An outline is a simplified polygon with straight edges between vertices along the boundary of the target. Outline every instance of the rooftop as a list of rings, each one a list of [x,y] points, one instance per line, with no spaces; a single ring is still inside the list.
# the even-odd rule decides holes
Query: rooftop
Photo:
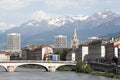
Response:
[[[7,34],[10,35],[21,35],[18,33],[9,33],[11,34]]]
[[[63,35],[57,35],[59,36],[54,36],[57,37],[68,37]]]
[[[44,45],[33,45],[27,46],[24,48],[22,49],[26,49],[32,51],[39,49],[41,49],[45,47],[52,47],[46,44],[42,44]]]

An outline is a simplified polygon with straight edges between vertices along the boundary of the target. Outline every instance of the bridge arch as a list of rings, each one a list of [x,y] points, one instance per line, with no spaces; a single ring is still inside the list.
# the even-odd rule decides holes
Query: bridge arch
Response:
[[[6,67],[2,65],[0,65],[0,68],[2,68],[6,71],[7,71],[7,67]]]
[[[73,69],[74,70],[76,66],[77,65],[72,64],[74,65],[68,64],[63,64],[58,66],[57,65],[56,70],[60,68],[61,67],[68,67]]]
[[[35,65],[40,66],[46,70],[47,72],[48,70],[49,69],[45,66],[40,64],[34,63],[24,63],[26,64],[22,64],[15,66],[14,70],[15,72],[16,68],[20,67],[18,66],[30,65]]]

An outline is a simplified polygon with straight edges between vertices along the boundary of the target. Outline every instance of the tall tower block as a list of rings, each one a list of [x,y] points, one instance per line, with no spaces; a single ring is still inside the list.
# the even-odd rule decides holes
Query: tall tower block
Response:
[[[21,39],[20,34],[15,33],[11,33],[9,34],[8,35],[8,39],[7,37],[8,42],[7,43],[8,45],[7,46],[9,51],[12,52],[17,52],[21,51]]]

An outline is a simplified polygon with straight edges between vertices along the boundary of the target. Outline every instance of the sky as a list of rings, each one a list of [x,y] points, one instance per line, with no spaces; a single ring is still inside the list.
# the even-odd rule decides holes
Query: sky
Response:
[[[14,27],[18,26],[28,21],[33,19],[37,20],[48,19],[52,17],[68,15],[85,15],[89,16],[97,12],[101,11],[105,9],[109,9],[115,12],[119,13],[120,11],[120,0],[0,0],[0,30],[4,31],[5,30]]]

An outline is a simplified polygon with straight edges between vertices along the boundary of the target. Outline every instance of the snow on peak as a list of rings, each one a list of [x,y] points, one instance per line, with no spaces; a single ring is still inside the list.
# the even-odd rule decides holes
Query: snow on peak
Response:
[[[108,9],[104,9],[104,10],[97,13],[97,14],[103,18],[104,19],[112,15],[113,17],[115,15],[116,17],[117,14]]]
[[[30,21],[25,24],[28,26],[37,26],[35,27],[39,26],[39,21],[33,20]]]
[[[33,26],[33,24],[29,22],[27,25],[29,26]]]
[[[60,26],[70,22],[72,22],[72,23],[78,20],[81,21],[83,21],[87,19],[88,17],[89,16],[78,15],[76,16],[69,16],[57,17],[49,19],[48,24],[51,25]]]

